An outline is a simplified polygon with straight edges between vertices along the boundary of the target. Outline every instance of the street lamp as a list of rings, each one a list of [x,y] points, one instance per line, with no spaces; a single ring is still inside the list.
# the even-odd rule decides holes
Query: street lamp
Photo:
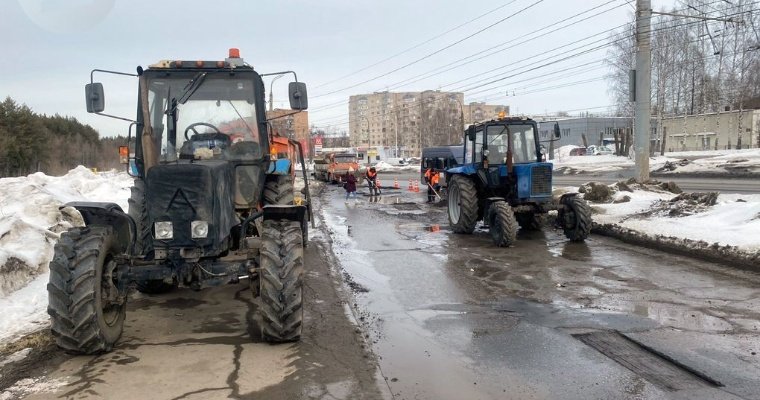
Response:
[[[270,84],[269,103],[269,112],[273,111],[273,83],[278,79],[284,76],[286,74],[281,74],[276,76],[271,80]]]

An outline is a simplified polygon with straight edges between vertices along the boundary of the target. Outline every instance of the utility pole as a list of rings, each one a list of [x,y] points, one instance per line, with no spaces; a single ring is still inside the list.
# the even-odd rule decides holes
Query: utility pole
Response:
[[[651,0],[636,0],[636,58],[635,91],[635,111],[634,130],[635,170],[637,181],[642,183],[649,180],[649,162],[650,146],[651,82],[651,17],[652,13],[651,6]]]

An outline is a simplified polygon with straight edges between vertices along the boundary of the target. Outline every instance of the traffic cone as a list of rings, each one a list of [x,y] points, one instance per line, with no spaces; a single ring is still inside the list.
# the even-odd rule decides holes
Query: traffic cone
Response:
[[[408,191],[413,192],[414,190],[413,182],[411,178],[410,180],[409,178]]]
[[[417,181],[415,181],[413,182],[414,186],[414,192],[418,192],[420,191],[419,186],[419,182]]]
[[[398,179],[394,177],[394,189],[398,189],[400,188],[399,184]]]
[[[382,187],[381,184],[381,182],[379,176],[378,176],[376,180],[376,185],[378,189]]]

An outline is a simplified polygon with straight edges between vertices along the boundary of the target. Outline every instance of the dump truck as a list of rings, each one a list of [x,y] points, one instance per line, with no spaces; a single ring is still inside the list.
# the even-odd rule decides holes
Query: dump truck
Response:
[[[355,173],[359,174],[359,167],[357,154],[348,152],[329,152],[324,154],[322,158],[318,158],[314,160],[314,174],[315,178],[323,181],[332,183],[341,182],[349,171],[350,167]]]

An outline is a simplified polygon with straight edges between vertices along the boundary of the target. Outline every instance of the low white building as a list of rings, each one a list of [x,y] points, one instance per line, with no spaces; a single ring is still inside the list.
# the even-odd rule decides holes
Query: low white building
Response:
[[[682,116],[662,119],[660,126],[661,131],[657,133],[663,135],[666,139],[666,151],[684,151],[722,149],[755,148],[760,147],[760,110],[739,110],[716,113]]]

